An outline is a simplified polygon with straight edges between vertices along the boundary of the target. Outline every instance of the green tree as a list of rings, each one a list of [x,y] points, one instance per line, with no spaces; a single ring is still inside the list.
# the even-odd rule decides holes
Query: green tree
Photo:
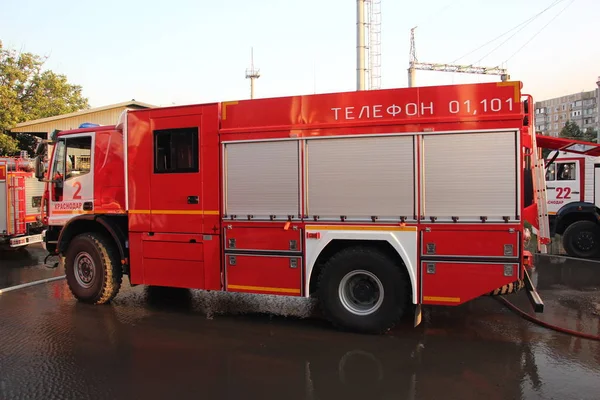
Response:
[[[596,129],[588,128],[587,128],[584,134],[584,137],[588,138],[584,140],[586,140],[592,142],[597,143],[597,139],[598,133]]]
[[[559,137],[576,140],[583,140],[583,133],[579,127],[575,122],[571,121],[567,121],[565,125],[562,129],[559,134]]]
[[[569,139],[585,141],[590,142],[596,142],[596,131],[592,129],[588,128],[585,132],[573,121],[568,121],[562,129],[559,135],[560,137]]]
[[[18,141],[7,135],[3,133],[0,133],[0,156],[11,155],[18,152],[19,148]]]
[[[17,143],[20,150],[27,150],[32,154],[38,141],[29,135],[17,135],[14,139],[5,134],[18,123],[29,120],[54,116],[89,108],[88,99],[83,97],[81,86],[70,84],[65,76],[43,68],[46,58],[30,53],[18,53],[12,49],[6,49],[0,40],[0,153],[5,155],[17,152],[12,144]]]

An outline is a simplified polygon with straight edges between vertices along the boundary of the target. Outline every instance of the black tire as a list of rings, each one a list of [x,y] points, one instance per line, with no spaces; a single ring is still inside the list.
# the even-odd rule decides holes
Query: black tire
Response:
[[[563,234],[562,240],[564,248],[568,255],[577,258],[596,258],[600,257],[600,226],[594,222],[585,220],[575,222],[567,227]]]
[[[342,250],[330,258],[324,266],[319,277],[318,292],[318,298],[324,316],[337,328],[362,333],[369,333],[380,334],[394,327],[401,319],[409,303],[409,282],[402,270],[403,266],[399,264],[382,252],[368,247],[353,247]],[[352,272],[358,273],[357,277],[366,278],[369,283],[363,285],[367,293],[370,289],[379,287],[379,296],[374,296],[377,300],[371,310],[359,310],[358,306],[351,301],[353,296],[348,293],[344,294],[340,291],[340,286],[348,287],[347,281],[343,284],[345,277]],[[364,273],[373,275],[368,278]]]
[[[65,270],[67,283],[74,297],[82,302],[92,304],[102,304],[110,302],[119,292],[122,280],[122,270],[118,250],[113,241],[98,233],[87,233],[76,236],[69,245],[65,257]]]

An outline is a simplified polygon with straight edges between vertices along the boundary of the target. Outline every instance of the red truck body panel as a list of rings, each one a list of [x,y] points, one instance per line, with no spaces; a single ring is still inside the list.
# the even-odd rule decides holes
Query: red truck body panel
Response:
[[[520,82],[411,88],[285,97],[129,111],[122,128],[107,127],[76,131],[95,132],[94,165],[94,210],[86,213],[127,213],[129,278],[133,284],[142,284],[308,297],[318,266],[316,260],[332,240],[381,240],[397,251],[409,271],[414,303],[457,305],[522,278],[525,189],[522,177],[525,166],[521,150],[531,147],[533,127],[524,120],[532,114],[523,110]],[[314,167],[310,165],[317,151],[313,144],[332,139],[340,143],[347,138],[374,138],[370,145],[389,137],[410,138],[411,170],[414,177],[414,208],[405,215],[350,217],[328,213],[322,198],[309,202]],[[505,219],[479,220],[479,214],[456,221],[445,220],[450,215],[429,216],[427,207],[434,208],[429,190],[434,179],[426,177],[436,160],[425,158],[437,144],[435,136],[460,138],[501,132],[513,135],[512,145],[514,205]],[[299,171],[281,182],[282,187],[289,184],[291,177],[299,182],[292,186],[298,193],[283,190],[276,195],[291,201],[297,196],[298,205],[288,214],[285,208],[262,215],[228,212],[229,196],[245,182],[236,178],[245,168],[231,164],[234,145],[246,142],[257,146],[235,152],[235,157],[246,156],[267,143],[291,143],[298,148],[286,154],[298,159],[289,163]],[[250,160],[246,167],[260,172],[267,168],[276,180],[278,150],[274,149],[264,157]],[[465,189],[458,184],[445,186],[449,202],[454,200]],[[193,145],[180,147],[176,155],[173,150],[185,136]],[[369,192],[356,186],[356,195],[368,199]],[[316,206],[325,210],[319,216],[311,212]],[[342,151],[333,146],[332,158]],[[80,208],[72,213],[86,214]]]

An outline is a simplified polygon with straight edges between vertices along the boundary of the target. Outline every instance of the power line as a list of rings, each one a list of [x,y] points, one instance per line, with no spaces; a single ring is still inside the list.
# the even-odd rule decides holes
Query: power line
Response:
[[[481,58],[474,63],[476,64],[480,62],[506,43],[536,19],[542,15],[542,14],[564,1],[565,0],[555,0],[552,4],[537,14],[525,23],[522,27],[512,34],[512,35],[497,46]]]
[[[516,29],[522,27],[507,39],[493,49],[483,57],[479,60],[472,64],[475,64],[481,61],[492,53],[504,44],[513,37],[519,32],[532,22],[547,11],[565,0],[554,0],[554,2],[544,9],[533,16],[517,25],[493,39],[487,42],[481,46],[470,52],[464,55],[453,61],[454,64],[459,60],[464,58],[469,55],[492,43]]]
[[[451,2],[450,2],[446,5],[442,7],[439,8],[437,12],[428,14],[426,19],[424,19],[417,24],[415,24],[415,26],[419,26],[427,24],[436,18],[445,11],[455,6],[463,0],[459,0]]]
[[[506,63],[518,53],[528,44],[540,33],[566,10],[570,5],[574,3],[575,0],[571,0],[565,7],[546,24],[541,28],[524,44],[508,58],[503,62]]]

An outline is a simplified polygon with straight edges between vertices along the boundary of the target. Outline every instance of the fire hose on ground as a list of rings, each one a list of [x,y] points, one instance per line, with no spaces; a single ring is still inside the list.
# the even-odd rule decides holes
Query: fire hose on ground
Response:
[[[502,296],[496,296],[494,297],[512,311],[529,321],[536,324],[549,329],[559,332],[579,337],[597,341],[600,341],[600,336],[590,334],[582,332],[576,331],[550,324],[544,321],[538,319],[532,316],[519,308]]]
[[[32,286],[55,281],[63,279],[65,279],[65,276],[57,276],[59,277],[54,277],[40,280],[26,283],[13,286],[2,289],[0,289],[0,295],[4,293]]]

